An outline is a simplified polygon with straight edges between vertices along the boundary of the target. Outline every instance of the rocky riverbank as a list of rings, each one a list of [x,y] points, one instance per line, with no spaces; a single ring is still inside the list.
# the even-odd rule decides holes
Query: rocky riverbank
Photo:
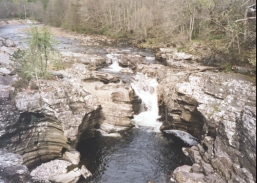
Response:
[[[53,76],[53,80],[35,79],[26,84],[15,72],[11,56],[18,48],[16,43],[9,39],[1,38],[0,59],[0,102],[1,108],[0,112],[1,116],[0,121],[0,148],[5,148],[9,151],[22,155],[21,163],[29,167],[35,166],[56,159],[60,160],[52,162],[52,165],[42,165],[41,170],[47,167],[50,173],[54,168],[59,167],[60,171],[48,176],[44,176],[38,172],[30,174],[34,180],[40,180],[36,177],[43,177],[43,181],[53,180],[58,182],[68,177],[71,182],[79,179],[82,174],[86,178],[89,174],[85,167],[78,167],[78,162],[74,164],[74,157],[69,158],[65,158],[67,152],[74,151],[80,141],[95,136],[96,130],[100,131],[104,135],[125,130],[133,127],[130,120],[133,116],[133,91],[130,86],[122,83],[119,78],[111,74],[105,74],[95,71],[95,67],[99,62],[99,58],[93,59],[89,56],[85,57],[81,60],[74,59],[74,55],[63,55],[63,59],[70,63],[71,67],[61,71],[49,71]],[[70,171],[62,172],[67,167],[72,167]],[[101,58],[104,63],[109,60]],[[3,181],[8,180],[3,176]]]
[[[175,170],[173,175],[176,182],[231,182],[250,183],[256,181],[256,135],[255,131],[256,127],[256,85],[243,75],[230,73],[220,73],[217,69],[198,65],[190,55],[182,55],[179,59],[177,54],[173,54],[173,58],[167,59],[168,67],[163,71],[157,70],[158,80],[160,84],[160,104],[161,114],[164,121],[162,129],[168,130],[175,129],[185,131],[196,137],[200,140],[199,144],[190,148],[186,149],[188,156],[190,156],[194,163],[192,167],[186,166],[180,167]],[[157,54],[168,58],[171,54],[162,50]],[[205,70],[213,70],[205,72]]]
[[[30,180],[43,181],[68,182],[76,182],[81,175],[86,178],[92,174],[85,167],[79,165],[80,154],[75,150],[80,141],[94,136],[99,133],[108,136],[134,127],[131,122],[136,106],[140,101],[127,81],[113,74],[100,72],[98,69],[109,65],[115,61],[101,54],[95,54],[89,51],[85,53],[78,53],[62,52],[63,61],[67,62],[67,69],[59,71],[48,70],[53,75],[53,80],[33,80],[26,84],[22,83],[12,65],[11,55],[19,48],[15,42],[9,39],[0,38],[0,148],[5,148],[0,150],[0,182],[10,182],[14,180],[21,182]],[[111,47],[107,47],[104,54],[120,52],[118,65],[124,68],[123,73],[133,73],[140,72],[156,78],[159,82],[158,93],[160,113],[163,124],[160,130],[179,130],[187,132],[199,139],[200,143],[184,150],[187,155],[194,161],[193,166],[186,166],[178,167],[174,172],[171,181],[180,182],[212,182],[251,183],[256,181],[256,86],[244,75],[220,72],[219,68],[204,66],[199,63],[200,57],[175,51],[169,48],[163,48],[155,55],[161,64],[149,64],[142,55],[129,54]],[[82,45],[99,45],[103,42],[112,43],[113,41],[105,37],[99,36],[84,36],[73,33],[71,39],[82,40]],[[70,33],[55,29],[56,35],[69,37]],[[29,167],[41,165],[30,174],[27,168],[22,163]],[[51,176],[42,172],[52,172]],[[11,160],[15,164],[8,164]]]

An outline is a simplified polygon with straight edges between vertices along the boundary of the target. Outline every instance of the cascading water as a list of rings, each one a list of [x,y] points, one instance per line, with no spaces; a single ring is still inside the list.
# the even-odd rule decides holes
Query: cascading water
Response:
[[[120,54],[107,54],[108,63],[109,62],[113,63],[107,68],[101,70],[106,71],[108,71],[116,73],[119,73],[122,69],[122,67],[120,67],[118,61]]]
[[[155,78],[149,78],[145,75],[139,73],[133,77],[131,85],[134,90],[136,95],[142,99],[141,112],[137,115],[135,115],[132,121],[138,127],[121,134],[121,138],[101,137],[89,140],[81,144],[79,150],[82,155],[82,161],[93,174],[93,178],[86,180],[81,180],[81,183],[119,183],[123,182],[130,183],[141,183],[149,181],[169,183],[172,171],[177,167],[186,164],[191,165],[191,160],[182,153],[182,148],[185,144],[173,141],[177,140],[170,137],[165,137],[165,134],[160,133],[161,121],[159,123],[157,89],[158,83]]]
[[[152,128],[155,132],[159,131],[159,129],[161,125],[162,124],[156,120],[159,118],[158,111],[158,106],[157,89],[158,83],[156,79],[154,78],[149,78],[145,75],[141,74],[137,74],[134,78],[132,83],[131,84],[131,85],[134,90],[136,94],[136,95],[140,97],[142,101],[141,109],[141,113],[137,115],[134,116],[133,122],[134,122],[136,126],[141,127],[148,127]]]

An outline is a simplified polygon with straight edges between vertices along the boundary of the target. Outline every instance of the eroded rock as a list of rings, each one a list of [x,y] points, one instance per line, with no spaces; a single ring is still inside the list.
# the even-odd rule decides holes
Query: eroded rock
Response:
[[[46,183],[50,182],[67,183],[74,183],[78,181],[82,175],[86,178],[90,177],[92,174],[87,170],[85,166],[83,166],[80,170],[77,166],[73,166],[70,162],[62,160],[54,160],[47,163],[42,164],[32,171],[30,175],[31,175],[33,180]]]
[[[4,149],[0,149],[0,182],[2,183],[21,182],[27,182],[31,179],[28,168],[24,165],[22,165],[23,163],[23,159],[21,155],[11,153]]]
[[[195,180],[194,175],[182,169],[178,169],[174,172],[176,180],[191,181],[215,182],[214,180],[222,182],[254,182],[256,175],[256,145],[252,145],[256,143],[256,134],[254,131],[256,124],[256,112],[254,112],[256,108],[256,87],[242,76],[238,75],[207,73],[193,73],[187,72],[175,73],[171,71],[165,73],[164,77],[160,78],[160,86],[161,94],[160,98],[166,106],[161,110],[164,122],[162,129],[164,130],[175,129],[185,131],[199,138],[202,141],[197,146],[193,146],[189,151],[189,155],[195,164],[192,168],[195,173],[203,173],[204,177],[197,175]],[[220,175],[218,179],[216,175]]]

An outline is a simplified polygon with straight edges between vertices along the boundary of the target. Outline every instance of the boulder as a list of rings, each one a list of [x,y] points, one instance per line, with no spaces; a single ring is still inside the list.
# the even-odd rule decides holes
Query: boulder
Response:
[[[85,178],[91,177],[89,176],[93,175],[87,170],[85,166],[84,167],[83,165],[81,169],[76,166],[73,166],[70,162],[62,160],[54,160],[47,163],[45,163],[39,166],[30,173],[32,180],[40,182],[49,182],[51,181],[61,183],[76,183],[80,178],[82,174]]]
[[[0,149],[0,182],[2,183],[21,182],[27,182],[31,179],[28,168],[24,165],[23,164],[23,160],[21,155],[16,154],[8,152],[6,149]]]
[[[16,45],[14,41],[9,39],[6,39],[2,41],[3,45],[7,47],[15,47]]]

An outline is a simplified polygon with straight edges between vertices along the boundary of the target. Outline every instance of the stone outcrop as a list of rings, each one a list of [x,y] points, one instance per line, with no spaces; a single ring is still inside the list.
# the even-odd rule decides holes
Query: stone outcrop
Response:
[[[133,114],[134,114],[132,105],[133,91],[130,86],[121,83],[117,84],[115,84],[111,83],[106,85],[102,83],[98,82],[99,83],[96,82],[92,83],[84,83],[85,87],[87,84],[87,88],[90,93],[94,93],[94,95],[98,98],[102,108],[102,117],[100,121],[99,122],[99,129],[109,133],[112,132],[117,132],[126,130],[132,127],[133,126],[131,123],[130,119],[133,118]]]
[[[70,62],[72,61],[74,63],[82,63],[86,65],[87,67],[87,69],[94,70],[101,68],[102,68],[108,64],[106,58],[102,56],[93,54],[94,55],[90,54],[76,53],[66,52],[62,52],[62,56],[65,57],[66,60]]]
[[[157,72],[159,83],[160,81],[159,89],[160,110],[164,123],[161,130],[168,130],[172,129],[185,131],[196,137],[200,140],[199,144],[188,149],[187,152],[195,164],[191,166],[178,167],[174,172],[174,179],[178,182],[239,182],[248,183],[255,182],[256,178],[256,134],[254,129],[256,128],[256,88],[252,82],[247,80],[244,76],[236,74],[230,74],[210,72],[198,72],[202,69],[193,67],[188,70],[184,66],[184,71],[177,72],[175,68],[171,67]]]
[[[0,182],[2,183],[23,182],[27,182],[31,179],[28,168],[24,165],[23,164],[23,160],[21,155],[14,154],[9,152],[5,149],[0,149]]]
[[[74,80],[64,80],[58,81],[51,81],[39,80],[37,84],[40,90],[27,89],[21,92],[18,92],[15,98],[15,103],[16,109],[19,113],[19,118],[16,124],[8,124],[10,130],[5,132],[0,140],[9,150],[23,155],[24,161],[29,166],[39,162],[44,162],[48,160],[54,159],[62,156],[62,149],[71,149],[71,147],[75,148],[77,142],[81,135],[90,129],[93,130],[96,122],[96,117],[100,115],[100,105],[98,102],[97,98],[89,93]],[[4,138],[10,136],[11,134],[12,138]],[[93,131],[87,133],[93,133]]]
[[[119,65],[122,67],[128,67],[132,69],[133,70],[135,69],[138,64],[147,64],[146,60],[144,59],[145,58],[139,55],[122,55],[120,59],[119,60]]]
[[[31,166],[54,159],[67,158],[64,152],[75,148],[80,140],[95,136],[95,128],[102,130],[106,133],[121,131],[132,127],[130,120],[133,116],[132,104],[133,92],[131,88],[120,83],[120,79],[111,74],[88,70],[88,65],[82,62],[75,64],[70,68],[62,71],[51,71],[52,75],[57,78],[53,80],[33,80],[27,85],[19,81],[16,75],[11,75],[3,74],[0,79],[1,108],[0,113],[1,113],[0,124],[1,122],[0,137],[1,147],[5,147],[11,151],[22,155],[26,165]],[[11,64],[8,52],[1,54],[6,57],[5,67]]]
[[[86,168],[84,165],[80,168],[72,166],[72,163],[62,160],[54,160],[47,163],[45,163],[39,166],[31,172],[32,180],[39,182],[49,183],[50,181],[53,182],[69,183],[73,182],[77,182],[80,178],[82,176],[86,179],[92,175]]]

